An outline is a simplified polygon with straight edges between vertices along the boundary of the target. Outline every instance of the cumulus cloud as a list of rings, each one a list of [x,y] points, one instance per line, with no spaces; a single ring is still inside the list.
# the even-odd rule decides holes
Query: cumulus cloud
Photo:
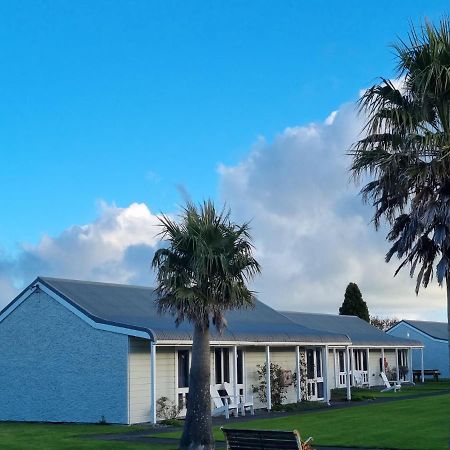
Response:
[[[0,263],[0,307],[10,300],[20,287],[30,282],[38,275],[120,283],[153,284],[153,274],[150,268],[151,259],[160,242],[158,235],[158,217],[151,212],[145,204],[134,203],[124,208],[101,203],[98,217],[94,222],[83,225],[75,225],[63,231],[60,235],[55,237],[45,236],[35,245],[23,244],[20,252],[14,260],[3,257]]]
[[[242,220],[251,219],[256,253],[263,267],[263,273],[254,285],[262,300],[278,308],[297,310],[336,313],[342,301],[346,285],[351,281],[358,283],[372,313],[400,317],[445,319],[445,293],[440,287],[432,286],[415,297],[414,284],[406,272],[393,278],[395,264],[384,264],[384,256],[388,248],[383,231],[376,233],[370,223],[371,208],[362,204],[357,188],[349,179],[348,169],[350,161],[346,152],[358,137],[362,125],[361,118],[357,116],[354,105],[347,104],[330,114],[324,122],[287,128],[271,142],[259,139],[246,159],[236,166],[219,166],[223,199],[231,206],[236,217]]]
[[[251,220],[257,258],[262,263],[263,273],[254,284],[260,299],[277,308],[284,309],[336,313],[342,301],[346,285],[351,281],[358,283],[373,315],[445,320],[445,292],[435,284],[415,297],[414,283],[405,272],[393,279],[395,264],[384,264],[384,256],[388,248],[383,231],[376,233],[370,223],[371,208],[362,204],[357,187],[349,181],[348,167],[350,161],[345,152],[357,138],[362,125],[353,105],[347,104],[330,114],[323,122],[286,128],[270,142],[260,136],[245,159],[235,166],[219,166],[220,192],[238,220]],[[14,260],[0,254],[0,308],[16,294],[19,289],[39,275],[121,283],[152,284],[155,280],[149,264],[158,245],[158,217],[144,204],[136,203],[123,207],[101,203],[97,220],[89,224],[72,226],[56,236],[44,236],[36,245],[24,244]],[[184,188],[179,186],[182,196],[190,198]]]

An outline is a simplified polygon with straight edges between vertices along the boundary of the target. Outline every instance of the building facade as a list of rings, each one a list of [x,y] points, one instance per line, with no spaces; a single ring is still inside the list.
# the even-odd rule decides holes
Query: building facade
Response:
[[[184,415],[188,397],[193,326],[186,323],[176,327],[172,317],[158,315],[154,302],[154,291],[150,288],[47,278],[38,278],[0,313],[0,420],[64,422],[100,422],[129,424],[158,421],[156,402],[163,396],[180,407],[180,416]],[[235,396],[248,401],[253,397],[255,408],[271,408],[270,402],[262,402],[253,391],[261,382],[258,369],[273,362],[281,367],[290,383],[285,402],[309,401],[329,401],[331,388],[345,387],[350,397],[352,385],[382,385],[380,373],[389,369],[391,378],[409,380],[410,376],[402,367],[411,367],[412,348],[421,349],[421,342],[390,336],[370,335],[372,327],[363,332],[360,323],[350,321],[343,323],[339,316],[313,315],[278,312],[258,301],[254,309],[227,313],[228,326],[223,334],[211,333],[211,384],[220,391],[229,382]],[[270,382],[265,393],[270,394]],[[333,328],[328,322],[335,320]]]

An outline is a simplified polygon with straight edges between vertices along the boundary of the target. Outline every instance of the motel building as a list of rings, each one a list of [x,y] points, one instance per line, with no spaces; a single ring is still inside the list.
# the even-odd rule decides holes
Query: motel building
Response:
[[[174,317],[158,314],[154,303],[155,295],[153,288],[39,277],[0,312],[0,421],[75,422],[94,423],[104,420],[109,423],[128,424],[157,422],[157,400],[164,396],[180,410],[180,417],[184,416],[189,395],[189,380],[193,327],[188,322],[175,326]],[[234,402],[242,406],[241,413],[260,408],[270,409],[270,377],[266,385],[266,402],[262,402],[253,389],[261,383],[257,368],[274,363],[281,367],[288,384],[286,403],[309,401],[330,402],[330,389],[345,388],[350,400],[352,386],[370,387],[383,385],[382,371],[393,381],[412,381],[412,360],[414,352],[423,359],[423,344],[419,341],[388,335],[356,317],[298,312],[277,311],[258,300],[254,309],[227,312],[228,326],[221,335],[211,329],[211,414],[227,414],[225,404]]]

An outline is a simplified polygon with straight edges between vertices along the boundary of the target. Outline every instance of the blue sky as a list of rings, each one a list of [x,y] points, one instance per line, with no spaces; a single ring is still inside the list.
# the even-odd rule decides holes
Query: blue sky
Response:
[[[0,52],[3,69],[0,73],[0,147],[2,155],[0,201],[3,212],[0,224],[0,241],[8,250],[16,243],[26,240],[35,242],[43,233],[54,233],[71,224],[90,220],[95,216],[96,200],[101,199],[123,205],[136,201],[145,201],[155,210],[168,210],[181,200],[176,186],[181,185],[196,199],[217,195],[216,165],[236,163],[260,134],[269,138],[287,126],[323,119],[342,103],[354,99],[360,89],[372,83],[377,75],[392,76],[393,60],[388,44],[398,35],[404,36],[410,19],[415,22],[421,17],[440,17],[446,2],[332,2],[190,2],[146,1],[26,2],[3,2],[0,6]]]
[[[246,1],[183,2],[165,1],[28,1],[0,3],[0,87],[2,100],[0,104],[0,204],[2,211],[0,223],[0,250],[6,259],[19,257],[25,245],[39,245],[43,236],[58,237],[73,225],[94,223],[101,215],[99,202],[124,208],[134,203],[144,203],[154,212],[171,211],[183,200],[180,192],[187,191],[196,201],[208,197],[234,199],[223,192],[224,176],[219,166],[238,167],[246,162],[263,136],[269,144],[288,127],[323,122],[330,113],[355,100],[360,90],[374,83],[377,76],[393,77],[395,62],[389,45],[399,36],[405,37],[410,23],[416,23],[425,17],[435,20],[444,14],[449,3],[442,1],[381,1],[375,2],[343,1]],[[37,265],[34,269],[41,272],[46,267]]]

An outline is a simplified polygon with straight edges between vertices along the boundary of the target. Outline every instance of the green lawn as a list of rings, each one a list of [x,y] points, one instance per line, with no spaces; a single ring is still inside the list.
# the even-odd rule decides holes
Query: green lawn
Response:
[[[153,450],[175,450],[178,446],[168,445],[154,445],[120,442],[112,442],[84,439],[86,435],[110,434],[115,433],[124,433],[133,430],[139,430],[139,427],[114,426],[106,425],[83,425],[43,424],[7,423],[0,423],[0,449],[15,450],[87,450],[100,449],[109,450],[135,450],[147,448]]]
[[[450,411],[450,395],[440,395],[433,397],[425,397],[394,402],[358,406],[345,409],[328,410],[314,413],[293,415],[280,418],[264,419],[238,424],[232,424],[234,428],[243,428],[285,430],[298,429],[303,438],[313,436],[315,445],[330,446],[334,445],[416,450],[443,450],[448,448],[448,440]],[[215,428],[215,438],[222,441],[223,437],[219,428]],[[177,437],[180,433],[166,433],[166,437]]]
[[[401,397],[415,395],[421,395],[429,393],[442,392],[450,392],[450,381],[444,381],[434,382],[430,381],[423,384],[418,384],[415,386],[402,386],[401,390],[396,392],[392,391],[384,392],[380,392],[379,390],[360,388],[352,388],[352,399],[357,401],[360,400],[373,399],[387,397]],[[345,389],[334,389],[332,392],[335,397],[342,399],[346,399],[346,390]]]
[[[261,419],[235,424],[232,427],[247,428],[288,430],[299,429],[303,438],[313,436],[315,445],[334,445],[419,450],[447,450],[450,413],[450,394],[436,396],[422,397],[386,403],[377,403],[376,399],[371,405],[358,405],[350,408],[340,409],[331,408],[313,413],[304,413],[269,419]],[[0,449],[17,450],[68,450],[87,449],[136,450],[145,448],[153,450],[175,450],[178,445],[151,445],[143,443],[133,443],[90,440],[89,435],[124,433],[149,428],[103,425],[26,424],[22,423],[0,423]],[[178,438],[181,432],[158,434],[157,437],[167,437]],[[217,426],[214,430],[216,439],[224,440],[220,430]]]

